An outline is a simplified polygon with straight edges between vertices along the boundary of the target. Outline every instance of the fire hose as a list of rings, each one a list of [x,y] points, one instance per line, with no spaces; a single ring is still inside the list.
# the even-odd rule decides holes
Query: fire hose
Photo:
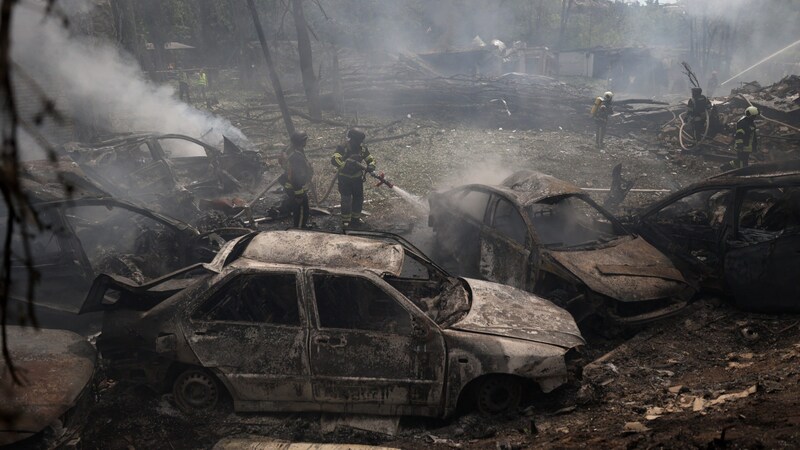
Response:
[[[376,184],[376,188],[382,185],[385,185],[390,188],[394,188],[394,184],[386,178],[384,172],[377,174],[371,171],[367,170],[367,167],[360,163],[356,163],[366,174],[380,181]],[[326,200],[332,192],[336,181],[338,176],[338,171],[332,178],[325,193],[321,199],[317,203],[318,205]]]

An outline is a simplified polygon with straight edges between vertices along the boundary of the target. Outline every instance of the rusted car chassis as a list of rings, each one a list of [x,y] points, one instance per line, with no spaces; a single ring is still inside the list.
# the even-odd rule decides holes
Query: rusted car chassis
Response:
[[[103,331],[97,346],[117,376],[162,390],[172,389],[178,403],[183,409],[203,409],[228,393],[237,411],[322,411],[398,415],[449,416],[462,401],[473,400],[482,411],[493,412],[515,407],[522,393],[533,387],[547,393],[566,382],[565,352],[584,343],[570,315],[549,302],[504,285],[449,277],[422,255],[395,242],[359,237],[303,232],[273,232],[240,238],[228,244],[212,263],[192,266],[150,283],[138,285],[120,277],[103,275],[96,280],[81,312],[105,310]],[[294,308],[274,295],[274,302],[282,306],[253,323],[249,312],[225,312],[231,298],[247,298],[251,284],[235,284],[239,279],[268,275],[293,280],[289,291],[286,283],[271,286],[272,292],[296,292],[297,315],[286,313]],[[355,279],[392,302],[374,302],[352,287]],[[328,301],[342,301],[354,308],[339,315],[329,308]],[[350,297],[332,288],[345,281],[350,284]],[[197,399],[186,393],[194,389],[205,393]],[[423,271],[426,276],[415,278],[409,274]]]

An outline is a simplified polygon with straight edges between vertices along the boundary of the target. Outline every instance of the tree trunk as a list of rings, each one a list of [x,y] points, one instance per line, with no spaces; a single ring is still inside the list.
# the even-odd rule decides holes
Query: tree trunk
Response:
[[[291,136],[295,131],[290,112],[286,103],[278,75],[274,67],[265,36],[257,10],[253,0],[247,0],[247,4],[253,19],[254,25],[259,39],[274,92],[289,136]]]
[[[316,121],[322,118],[319,93],[319,85],[314,70],[312,58],[312,52],[307,23],[304,16],[302,0],[291,0],[293,17],[297,32],[298,50],[303,83],[306,96],[309,115]]]
[[[562,0],[561,5],[560,28],[559,27],[558,49],[562,51],[564,47],[567,27],[570,14],[573,3],[573,0]]]
[[[129,53],[134,56],[144,70],[148,70],[150,65],[146,55],[146,47],[141,35],[138,31],[136,13],[131,0],[111,0],[111,6],[115,21],[115,28],[118,40],[123,48]]]
[[[148,26],[149,36],[153,46],[153,70],[150,76],[156,81],[163,81],[165,78],[162,71],[166,69],[167,61],[167,57],[165,47],[167,40],[167,32],[169,25],[167,17],[160,1],[158,0],[148,0],[142,3],[145,17],[149,18]]]

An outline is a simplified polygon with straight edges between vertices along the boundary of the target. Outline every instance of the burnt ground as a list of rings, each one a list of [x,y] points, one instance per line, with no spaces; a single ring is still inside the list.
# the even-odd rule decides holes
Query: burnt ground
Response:
[[[595,337],[570,362],[574,375],[567,386],[536,400],[518,416],[491,419],[469,412],[448,421],[402,418],[400,434],[394,437],[343,429],[327,435],[321,431],[318,414],[237,415],[228,413],[189,418],[174,408],[169,395],[158,395],[143,389],[106,381],[79,443],[80,448],[115,449],[144,448],[208,448],[224,436],[253,435],[301,441],[377,444],[407,448],[621,448],[679,447],[714,448],[795,447],[800,439],[800,368],[800,316],[751,314],[732,309],[723,301],[708,297],[698,300],[684,314],[612,340]],[[675,160],[659,144],[636,138],[610,137],[604,151],[596,150],[584,124],[566,121],[562,130],[514,129],[497,124],[463,126],[424,118],[366,120],[368,139],[405,135],[401,138],[369,144],[382,172],[399,186],[421,199],[432,191],[470,182],[497,182],[518,168],[535,169],[586,187],[608,188],[612,166],[623,162],[626,178],[638,178],[638,188],[677,189],[716,173],[718,164],[691,157]],[[402,233],[426,249],[430,236],[425,225],[426,207],[408,203],[386,188],[366,188],[368,223],[371,228]],[[318,196],[323,197],[333,173],[329,161],[331,149],[315,149],[341,142],[345,127],[328,125],[310,125],[300,120],[295,124],[309,132],[308,154],[316,169]],[[266,156],[274,155],[283,142],[266,136],[283,136],[277,122],[267,125],[242,120],[239,124]],[[623,206],[634,209],[656,199],[658,194],[631,194]],[[319,228],[335,230],[338,222],[334,216],[317,218]],[[339,204],[335,187],[325,206]],[[280,173],[273,159],[267,179]],[[286,222],[266,224],[271,228],[286,227]],[[582,369],[610,351],[604,360]]]

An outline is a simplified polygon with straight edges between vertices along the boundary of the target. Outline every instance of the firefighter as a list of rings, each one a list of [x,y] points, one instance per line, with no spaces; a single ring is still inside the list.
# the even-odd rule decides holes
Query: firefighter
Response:
[[[197,83],[204,102],[208,103],[206,93],[208,85],[208,79],[206,74],[204,70],[200,70],[198,74],[198,81]]]
[[[749,166],[749,159],[750,155],[758,150],[757,133],[755,119],[759,114],[758,108],[751,106],[745,110],[745,115],[737,121],[734,139],[734,146],[737,156],[737,161],[733,161],[734,167],[739,168]]]
[[[591,110],[591,115],[594,119],[596,124],[596,144],[597,148],[602,148],[607,126],[608,120],[612,113],[612,105],[613,93],[607,90],[602,97],[597,97]]]
[[[712,107],[711,103],[706,96],[702,94],[702,89],[698,87],[691,88],[692,96],[687,103],[687,113],[688,119],[692,126],[694,142],[698,143],[704,138],[706,123],[706,112],[710,110]]]
[[[191,103],[190,95],[189,78],[185,71],[181,70],[178,75],[179,93],[179,99],[187,103]]]
[[[718,74],[717,71],[712,71],[711,77],[709,79],[707,85],[707,89],[708,95],[709,97],[713,97],[716,90],[719,86]]]
[[[280,180],[287,196],[287,201],[293,220],[293,228],[309,228],[309,202],[307,185],[312,181],[313,170],[305,154],[304,149],[308,139],[307,132],[295,132],[290,137],[291,145],[282,157],[280,162],[285,171]]]
[[[363,142],[366,136],[363,131],[356,128],[352,128],[347,131],[346,137],[347,141],[344,145],[338,146],[331,159],[332,164],[337,168],[338,189],[341,196],[341,209],[342,227],[346,228],[363,224],[362,211],[364,197],[363,187],[367,172],[375,172],[375,160]]]

